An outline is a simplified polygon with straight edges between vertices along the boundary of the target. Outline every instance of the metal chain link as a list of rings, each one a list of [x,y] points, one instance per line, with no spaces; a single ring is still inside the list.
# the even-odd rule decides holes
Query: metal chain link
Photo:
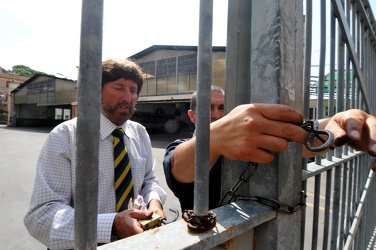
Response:
[[[306,207],[304,200],[306,196],[303,190],[301,193],[301,202],[297,204],[294,206],[292,206],[288,204],[280,202],[274,199],[263,197],[262,196],[250,197],[236,196],[240,200],[247,200],[256,201],[262,204],[273,208],[275,211],[286,214],[291,214],[300,210],[305,207]]]
[[[238,179],[233,185],[229,191],[224,195],[219,203],[219,206],[221,206],[225,204],[228,204],[236,200],[237,196],[236,194],[237,192],[244,183],[248,182],[253,175],[254,175],[257,170],[258,166],[258,164],[253,162],[247,162],[241,175],[240,175]],[[246,176],[247,172],[247,171],[250,166],[254,167],[249,171],[248,176]],[[227,197],[227,201],[225,203],[225,201]]]

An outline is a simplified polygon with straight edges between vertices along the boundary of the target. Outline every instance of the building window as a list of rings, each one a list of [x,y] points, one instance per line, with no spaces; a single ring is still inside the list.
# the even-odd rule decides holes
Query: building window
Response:
[[[155,95],[156,93],[156,79],[154,78],[150,78],[152,79],[147,79],[147,95]]]
[[[158,78],[157,79],[157,93],[155,94],[159,95],[162,94],[166,94],[166,78],[164,77],[160,77]]]
[[[56,108],[55,111],[55,119],[58,120],[62,120],[63,116],[63,109],[59,108]]]
[[[176,57],[171,57],[173,58],[169,58],[158,60],[157,61],[157,65],[156,76],[157,78],[162,77],[171,76],[175,76],[176,74]]]
[[[190,74],[189,77],[189,91],[192,92],[196,91],[197,89],[197,75],[196,73],[194,74]]]
[[[187,74],[185,75],[178,75],[177,88],[177,92],[180,93],[188,93],[189,81],[189,75]]]
[[[54,102],[55,100],[55,81],[51,79],[47,80],[46,80],[39,82],[35,82],[28,85],[27,92],[28,104],[34,103],[43,103]]]
[[[177,89],[176,76],[169,76],[171,77],[166,77],[166,93],[169,94],[173,94],[177,93]]]
[[[64,109],[63,112],[64,116],[63,117],[64,120],[69,120],[71,117],[71,110],[69,109]]]
[[[177,74],[180,75],[188,74],[197,72],[197,53],[192,54],[180,56],[178,58],[178,70]]]

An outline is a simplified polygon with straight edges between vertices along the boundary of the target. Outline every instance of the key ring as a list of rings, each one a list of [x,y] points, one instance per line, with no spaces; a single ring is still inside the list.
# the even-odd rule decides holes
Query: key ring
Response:
[[[334,146],[331,146],[334,138],[334,136],[332,132],[328,130],[323,129],[318,129],[319,124],[317,120],[307,120],[304,124],[300,126],[302,128],[306,130],[309,134],[306,139],[305,146],[311,151],[315,152],[319,152],[329,148],[334,151]],[[313,142],[315,137],[320,140],[323,144],[319,146],[313,146],[312,143]],[[327,139],[326,140],[319,135],[326,135]]]

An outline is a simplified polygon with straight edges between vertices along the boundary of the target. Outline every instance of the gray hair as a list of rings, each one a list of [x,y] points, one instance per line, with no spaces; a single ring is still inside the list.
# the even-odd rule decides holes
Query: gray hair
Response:
[[[190,102],[190,109],[195,112],[196,111],[197,101],[197,91],[196,91],[192,94]],[[214,85],[211,85],[211,93],[216,92],[223,93],[221,94],[225,95],[225,93],[223,89],[218,86]]]

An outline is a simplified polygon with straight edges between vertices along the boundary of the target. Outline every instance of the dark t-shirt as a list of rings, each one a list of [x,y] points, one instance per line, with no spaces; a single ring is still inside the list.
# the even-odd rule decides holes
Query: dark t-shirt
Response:
[[[182,183],[177,181],[174,177],[171,172],[171,157],[173,152],[178,145],[190,139],[178,139],[171,143],[167,146],[163,164],[165,177],[167,184],[176,197],[179,199],[181,207],[182,212],[185,210],[193,210],[194,204],[194,182],[190,183]],[[221,189],[221,171],[222,157],[217,160],[209,172],[209,210],[213,209],[217,207],[220,201]]]

